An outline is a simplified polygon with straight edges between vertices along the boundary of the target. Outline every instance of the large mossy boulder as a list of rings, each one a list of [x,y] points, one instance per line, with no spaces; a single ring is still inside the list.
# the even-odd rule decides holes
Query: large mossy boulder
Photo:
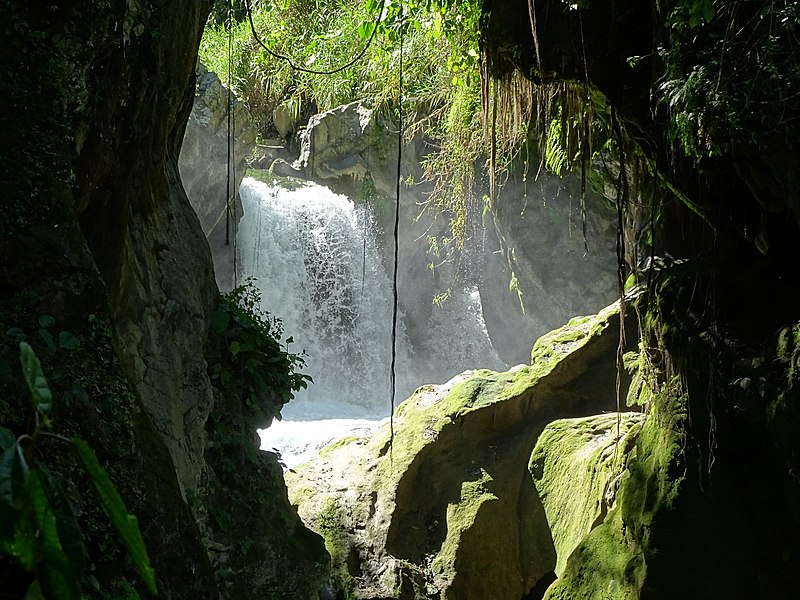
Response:
[[[615,506],[617,489],[624,474],[627,458],[635,442],[644,417],[643,413],[611,413],[582,418],[557,420],[547,426],[539,437],[531,458],[529,468],[545,511],[557,554],[556,575],[563,573],[568,557],[586,535],[604,520],[609,510]]]
[[[485,370],[464,373],[442,386],[423,386],[396,410],[392,422],[384,424],[369,438],[347,438],[323,450],[319,458],[286,475],[291,499],[308,525],[323,535],[333,559],[338,587],[356,598],[434,598],[458,600],[519,600],[543,580],[551,578],[556,565],[556,549],[528,465],[537,438],[547,424],[558,418],[585,416],[615,409],[616,353],[619,337],[619,311],[613,306],[592,317],[579,318],[535,344],[532,366],[521,366],[503,374]]]

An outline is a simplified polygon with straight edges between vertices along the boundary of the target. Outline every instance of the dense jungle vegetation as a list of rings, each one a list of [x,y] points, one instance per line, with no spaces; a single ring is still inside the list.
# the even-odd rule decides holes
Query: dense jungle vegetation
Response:
[[[214,282],[209,252],[180,184],[176,162],[191,102],[191,68],[197,55],[238,92],[257,120],[261,141],[274,139],[272,111],[283,106],[301,125],[310,114],[359,99],[401,122],[404,136],[421,136],[427,145],[426,177],[434,184],[428,207],[449,214],[452,233],[435,244],[457,253],[466,236],[470,203],[496,210],[506,177],[526,181],[546,169],[602,191],[616,209],[619,294],[633,287],[640,294],[622,307],[638,315],[639,350],[624,357],[636,381],[630,403],[644,405],[649,416],[623,496],[630,499],[588,538],[549,597],[592,597],[598,561],[644,598],[703,597],[708,588],[729,598],[793,598],[800,569],[800,447],[800,313],[800,246],[800,4],[789,0],[623,0],[618,2],[545,0],[296,0],[209,2],[95,0],[66,4],[0,1],[5,49],[0,55],[3,145],[0,176],[0,334],[0,595],[19,598],[145,598],[156,587],[166,597],[238,597],[251,593],[251,576],[272,570],[259,585],[271,590],[287,581],[317,591],[330,565],[319,538],[303,528],[289,506],[277,464],[266,464],[250,440],[256,419],[271,418],[305,383],[301,359],[283,350],[281,324],[254,310],[253,291],[246,287],[222,297]],[[636,555],[637,563],[613,560],[619,548]],[[273,546],[264,531],[285,539]]]

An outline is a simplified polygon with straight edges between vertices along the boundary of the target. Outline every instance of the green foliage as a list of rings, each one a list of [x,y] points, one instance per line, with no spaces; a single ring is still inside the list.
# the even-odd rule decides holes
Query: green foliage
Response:
[[[375,0],[322,0],[312,3],[307,0],[280,0],[253,2],[253,21],[259,36],[268,47],[304,68],[321,71],[333,70],[347,63],[366,46],[376,24],[378,29],[362,60],[338,73],[327,75],[295,71],[287,61],[275,59],[254,41],[249,24],[236,6],[232,24],[218,11],[207,27],[200,48],[200,59],[228,83],[228,36],[232,35],[231,80],[255,118],[262,136],[275,135],[271,120],[273,109],[282,103],[291,102],[301,118],[354,100],[368,98],[378,109],[396,110],[400,96],[399,84],[400,38],[403,37],[404,105],[406,115],[427,113],[445,103],[448,90],[456,83],[476,78],[479,3],[417,2],[398,2],[380,3]]]
[[[105,471],[100,465],[94,453],[85,441],[75,437],[73,444],[87,473],[90,477],[99,495],[104,508],[127,550],[137,571],[151,593],[157,594],[154,570],[151,566],[139,528],[137,518],[129,514],[118,492]]]
[[[44,438],[70,443],[81,459],[85,472],[98,490],[102,504],[128,550],[133,563],[151,594],[157,594],[155,579],[135,517],[129,515],[115,487],[86,442],[76,437],[70,440],[52,432],[53,396],[38,358],[29,344],[23,340],[19,343],[22,372],[36,415],[36,427],[32,433],[16,438],[10,430],[0,426],[0,447],[3,452],[0,458],[0,555],[12,559],[22,569],[33,575],[25,597],[65,600],[82,598],[81,585],[85,575],[85,556],[84,537],[60,479],[49,472],[44,463],[48,456],[41,442]],[[39,321],[43,327],[54,324],[52,317],[42,317]]]
[[[474,217],[479,211],[479,189],[482,179],[479,175],[486,157],[481,115],[481,93],[478,81],[469,80],[452,88],[447,104],[441,109],[441,116],[431,127],[430,133],[437,142],[437,147],[423,162],[426,178],[434,183],[434,187],[426,203],[426,209],[435,214],[442,213],[449,215],[449,232],[440,238],[428,239],[432,254],[438,259],[434,267],[460,257],[465,241],[480,221]]]
[[[221,296],[217,307],[211,316],[211,349],[210,376],[215,385],[223,389],[236,389],[244,405],[250,409],[245,414],[252,415],[247,424],[251,431],[264,426],[274,417],[280,417],[280,408],[294,397],[294,393],[307,387],[311,377],[298,371],[304,364],[303,357],[288,351],[288,345],[293,341],[291,337],[285,340],[286,347],[282,346],[282,322],[262,311],[260,307],[260,293],[252,278],[230,292]]]
[[[377,110],[397,117],[401,107],[406,137],[422,132],[434,147],[425,165],[425,178],[435,186],[426,207],[433,212],[448,214],[451,232],[441,239],[442,263],[460,257],[464,241],[479,222],[475,218],[481,195],[477,190],[486,156],[481,115],[481,94],[479,68],[479,24],[483,2],[472,0],[457,2],[450,0],[317,0],[273,0],[253,3],[254,26],[266,45],[302,67],[325,71],[347,63],[370,43],[362,60],[333,76],[294,71],[286,61],[275,59],[255,43],[239,2],[234,3],[233,20],[229,20],[221,3],[205,32],[200,49],[201,60],[227,82],[228,74],[228,36],[232,34],[231,82],[255,117],[262,138],[277,137],[272,120],[273,110],[280,105],[292,106],[299,124],[311,114],[357,100],[366,100]],[[400,80],[402,58],[402,91]]]
[[[709,0],[673,0],[662,5],[667,29],[667,43],[658,50],[667,70],[659,90],[670,114],[672,138],[688,156],[697,158],[727,154],[743,143],[761,149],[771,134],[796,124],[792,116],[800,110],[800,47],[796,44],[800,31],[800,6],[796,2],[781,0],[753,3],[741,2],[713,2]]]
[[[37,413],[46,416],[52,407],[52,395],[42,371],[40,361],[29,344],[25,342],[20,342],[20,349],[22,368],[23,374],[32,397]]]
[[[567,152],[562,143],[562,139],[566,132],[562,131],[562,119],[561,108],[559,107],[556,116],[552,119],[548,128],[547,139],[545,149],[545,166],[554,173],[560,176],[563,169],[567,166],[568,162]]]
[[[331,581],[339,596],[347,600],[355,600],[358,586],[348,569],[349,543],[340,516],[341,508],[336,499],[331,497],[326,500],[325,504],[317,516],[315,523],[316,528],[325,541],[325,546],[331,557]]]
[[[323,551],[318,538],[304,538],[302,524],[288,505],[282,474],[274,456],[259,450],[256,429],[268,426],[274,418],[280,418],[281,407],[312,380],[298,371],[303,365],[303,359],[286,348],[292,338],[282,342],[283,329],[280,321],[260,310],[260,294],[253,280],[249,279],[243,285],[220,297],[217,308],[212,314],[207,357],[210,376],[215,387],[215,404],[206,423],[207,442],[205,480],[201,486],[202,510],[207,510],[208,529],[216,545],[225,546],[226,559],[217,571],[223,598],[273,597],[276,589],[275,573],[282,570],[283,557],[290,556],[296,569],[305,568],[301,581],[289,582],[293,574],[283,573],[285,588],[310,586],[322,569],[308,565]],[[264,533],[270,532],[288,532],[281,540]]]

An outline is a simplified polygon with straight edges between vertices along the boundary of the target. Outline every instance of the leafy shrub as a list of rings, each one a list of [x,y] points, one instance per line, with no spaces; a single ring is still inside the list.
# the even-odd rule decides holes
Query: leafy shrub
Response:
[[[769,136],[788,126],[794,126],[794,117],[800,109],[800,53],[797,42],[800,31],[800,4],[785,0],[772,0],[765,2],[713,2],[709,0],[674,0],[663,5],[668,37],[659,52],[668,70],[660,86],[662,101],[669,109],[673,139],[692,158],[727,154],[743,144],[761,147]]]
[[[209,369],[212,382],[224,392],[237,394],[243,404],[244,426],[254,432],[257,427],[264,427],[275,417],[279,417],[282,406],[294,397],[294,393],[307,387],[312,377],[297,371],[305,365],[302,356],[288,352],[288,346],[293,340],[290,336],[282,346],[283,329],[281,321],[260,309],[260,293],[253,279],[249,278],[244,284],[221,296],[218,306],[211,316],[211,325]]]
[[[295,65],[317,71],[332,70],[348,63],[366,47],[364,58],[336,74],[318,74],[294,70],[287,61],[275,59],[255,42],[245,12],[240,3],[234,3],[231,20],[220,6],[206,28],[200,47],[200,59],[227,84],[229,67],[231,83],[253,114],[263,138],[276,134],[272,123],[272,110],[280,104],[291,102],[298,106],[301,118],[356,100],[368,100],[378,109],[396,110],[400,99],[399,70],[401,33],[403,40],[403,93],[405,114],[426,116],[446,106],[453,87],[478,80],[478,23],[480,2],[379,2],[375,0],[322,0],[312,3],[307,0],[266,0],[251,3],[255,28],[263,42],[275,52],[291,59]],[[384,18],[377,23],[380,10]],[[229,35],[232,43],[229,60]]]

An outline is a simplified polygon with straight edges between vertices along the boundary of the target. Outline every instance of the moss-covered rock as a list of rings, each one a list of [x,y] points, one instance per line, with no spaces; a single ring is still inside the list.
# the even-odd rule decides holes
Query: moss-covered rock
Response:
[[[559,417],[585,416],[615,407],[615,356],[619,336],[617,311],[611,307],[552,336],[537,343],[538,363],[503,373],[482,370],[465,373],[440,386],[424,386],[397,408],[392,424],[386,423],[369,438],[354,438],[326,451],[324,457],[302,466],[286,477],[291,499],[308,525],[325,536],[340,581],[350,581],[350,595],[359,598],[433,598],[461,600],[518,600],[555,569],[556,554],[543,509],[527,466],[537,437],[547,423]]]
[[[680,461],[682,433],[680,429],[685,399],[677,382],[663,390],[664,404],[669,410],[655,408],[645,420],[627,417],[629,431],[620,439],[619,454],[609,456],[610,460],[593,462],[611,476],[604,484],[596,516],[587,535],[584,527],[593,511],[590,505],[586,514],[575,520],[571,517],[554,528],[559,534],[560,549],[567,556],[559,555],[559,579],[547,590],[546,599],[590,599],[599,597],[624,600],[639,598],[647,575],[646,554],[652,550],[649,544],[651,526],[661,510],[671,506],[682,480],[670,468]],[[546,500],[554,512],[572,502],[562,496]],[[601,482],[589,476],[588,486]],[[616,416],[612,423],[605,424],[616,426]]]
[[[639,431],[643,418],[641,413],[612,414],[584,418],[559,420],[548,425],[541,434],[532,455],[529,467],[545,511],[557,553],[556,575],[563,573],[568,557],[588,533],[603,521],[609,510],[615,506],[617,489],[624,472],[628,455]]]

